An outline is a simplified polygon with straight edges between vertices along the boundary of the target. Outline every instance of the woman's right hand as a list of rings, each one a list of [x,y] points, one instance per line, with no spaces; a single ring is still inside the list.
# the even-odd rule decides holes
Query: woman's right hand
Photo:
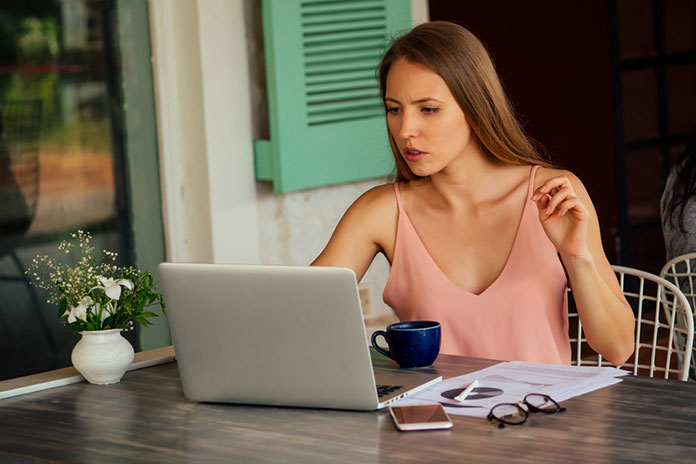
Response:
[[[583,256],[590,258],[590,253],[587,242],[588,222],[590,214],[586,206],[576,193],[568,175],[559,175],[546,180],[535,192],[532,197],[538,208],[540,222],[550,240],[562,256],[579,257]]]

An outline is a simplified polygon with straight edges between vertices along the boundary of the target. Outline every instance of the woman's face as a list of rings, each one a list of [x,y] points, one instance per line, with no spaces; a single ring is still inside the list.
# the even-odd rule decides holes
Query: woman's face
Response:
[[[429,176],[440,172],[462,157],[476,146],[465,116],[445,82],[440,76],[423,65],[407,61],[402,58],[392,64],[386,79],[385,103],[387,108],[387,125],[401,155],[413,173],[419,176]]]

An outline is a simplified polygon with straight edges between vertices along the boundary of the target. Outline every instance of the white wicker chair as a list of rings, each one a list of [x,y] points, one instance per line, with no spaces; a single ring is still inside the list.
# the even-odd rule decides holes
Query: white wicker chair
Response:
[[[627,362],[618,367],[629,371],[633,374],[654,377],[688,379],[690,362],[693,348],[694,324],[692,309],[686,297],[676,286],[665,279],[653,274],[635,269],[618,266],[612,266],[617,275],[622,290],[636,316],[635,343],[634,353]],[[589,348],[584,337],[578,314],[569,308],[570,336],[573,353],[572,365],[610,366],[611,364]]]
[[[673,283],[680,288],[689,302],[693,310],[696,306],[696,253],[688,253],[676,257],[667,262],[662,269],[660,273],[661,277]],[[696,357],[692,351],[691,360],[691,377],[696,379]]]

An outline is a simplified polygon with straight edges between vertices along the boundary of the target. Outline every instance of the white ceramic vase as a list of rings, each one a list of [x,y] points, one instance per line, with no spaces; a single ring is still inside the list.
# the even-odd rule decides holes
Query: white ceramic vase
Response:
[[[131,345],[121,334],[121,329],[111,329],[96,331],[84,331],[80,333],[82,337],[75,346],[71,355],[72,364],[89,383],[101,385],[118,383],[134,359],[134,351]]]

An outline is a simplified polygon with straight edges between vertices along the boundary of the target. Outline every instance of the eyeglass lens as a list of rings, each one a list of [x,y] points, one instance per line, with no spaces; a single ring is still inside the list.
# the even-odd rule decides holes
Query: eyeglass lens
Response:
[[[536,412],[551,413],[562,412],[566,410],[563,408],[557,403],[553,399],[546,395],[536,394],[528,394],[523,400],[530,409],[530,412]]]
[[[509,403],[503,403],[493,407],[489,415],[489,419],[494,419],[502,423],[513,425],[521,424],[525,422],[528,414],[527,411],[517,404]]]

